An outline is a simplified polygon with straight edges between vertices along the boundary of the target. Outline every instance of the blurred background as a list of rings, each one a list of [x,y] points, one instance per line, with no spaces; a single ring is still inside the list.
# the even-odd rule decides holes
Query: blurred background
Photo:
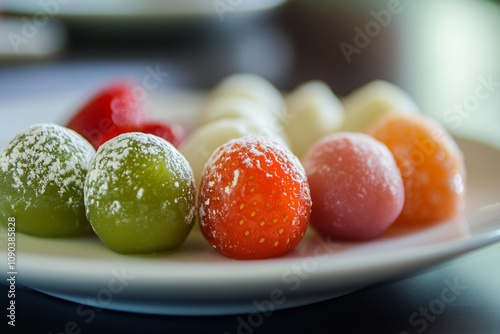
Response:
[[[478,139],[500,148],[500,1],[485,0],[167,0],[0,0],[0,121],[7,123],[1,107],[23,101],[80,92],[85,95],[107,82],[118,77],[143,78],[146,73],[155,73],[162,89],[208,90],[227,75],[239,72],[249,72],[263,76],[285,92],[305,81],[317,79],[327,82],[338,96],[344,96],[356,88],[374,79],[388,80],[407,90],[424,112],[438,119],[452,132]],[[467,260],[415,278],[379,286],[335,300],[278,313],[269,323],[276,333],[283,323],[289,323],[291,330],[306,318],[312,320],[306,325],[316,329],[333,318],[332,314],[342,318],[342,328],[352,333],[351,326],[385,328],[392,323],[393,330],[408,328],[407,316],[441,291],[443,279],[491,270],[498,253],[498,246]],[[477,332],[477,323],[492,329],[481,333],[498,333],[498,292],[488,290],[494,283],[486,284],[486,279],[495,280],[494,274],[472,276],[471,292],[445,314],[427,333]],[[28,290],[19,290],[19,318],[29,327],[34,313],[38,315],[32,326],[50,330],[64,328],[65,319],[75,319],[75,305]],[[94,323],[110,331],[119,323],[123,329],[133,323],[143,323],[146,316],[103,311]],[[180,332],[184,328],[199,330],[192,318],[151,318],[147,328],[164,328],[166,321]],[[217,328],[221,332],[235,326],[235,317],[196,318],[203,326]],[[358,314],[365,316],[361,322]]]
[[[194,0],[186,1],[164,0],[90,0],[86,1],[64,0],[0,0],[0,101],[76,89],[88,91],[117,76],[143,77],[147,66],[168,74],[161,86],[192,89],[209,89],[225,76],[237,72],[249,72],[262,75],[282,90],[290,90],[305,80],[318,79],[326,81],[338,96],[346,95],[355,88],[373,79],[384,79],[399,85],[410,93],[424,111],[439,119],[450,130],[500,145],[500,66],[500,1],[474,0],[356,0],[329,1],[325,0]]]

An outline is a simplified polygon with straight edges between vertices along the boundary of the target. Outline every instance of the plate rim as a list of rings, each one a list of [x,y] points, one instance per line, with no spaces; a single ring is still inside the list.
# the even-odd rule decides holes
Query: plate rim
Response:
[[[373,271],[381,267],[397,266],[406,261],[405,268],[398,268],[399,273],[410,273],[447,260],[500,241],[500,222],[490,231],[481,231],[453,240],[436,242],[430,245],[417,245],[397,252],[385,251],[369,255],[369,260],[377,255],[382,253],[388,256],[381,261],[368,261],[369,267],[366,266],[367,256],[362,254],[350,254],[348,258],[342,257],[340,262],[343,266],[338,270],[339,260],[335,258],[335,251],[327,260],[323,261],[307,284],[326,280],[334,269],[337,275],[342,275],[350,272],[353,268],[360,272]],[[163,261],[166,267],[156,273],[136,276],[141,284],[145,282],[154,287],[158,287],[165,283],[165,273],[169,267],[199,267],[214,269],[214,266],[220,266],[225,276],[221,278],[220,273],[207,271],[208,277],[186,277],[186,273],[178,273],[170,276],[171,282],[179,286],[211,282],[208,287],[224,288],[237,278],[245,277],[241,283],[262,284],[269,287],[280,281],[282,270],[311,257],[300,256],[288,258],[279,258],[264,260],[242,261],[233,260],[227,261],[202,263],[201,261],[185,263],[178,261]],[[121,261],[113,267],[109,267],[109,258],[103,259],[100,264],[96,264],[93,258],[81,260],[79,270],[68,270],[65,275],[65,266],[60,263],[52,263],[53,267],[47,267],[43,260],[48,255],[32,254],[24,254],[18,252],[19,259],[23,258],[18,264],[19,271],[18,282],[41,292],[37,279],[46,285],[51,279],[68,280],[75,282],[88,283],[87,290],[97,288],[103,283],[107,283],[112,270],[124,266],[127,261]],[[220,306],[219,310],[208,313],[202,309],[184,309],[177,312],[171,308],[165,311],[158,310],[159,313],[150,310],[146,313],[190,315],[217,314],[234,314],[228,311],[228,307]],[[500,149],[489,144],[470,138],[460,136],[458,141],[463,141],[491,149],[500,155]],[[274,268],[274,272],[279,274],[270,279],[268,270],[258,271],[247,264],[252,263],[257,263],[256,268]],[[106,269],[99,271],[88,271],[83,264],[89,264]],[[119,304],[115,305],[109,304],[104,308],[124,310]],[[65,263],[75,262],[73,258],[68,257],[62,260]],[[146,268],[151,264],[144,262],[137,267]],[[141,263],[141,258],[135,257],[134,264]],[[32,262],[31,268],[22,264]],[[6,250],[2,248],[0,254],[6,254]],[[65,299],[75,301],[69,295]],[[126,309],[132,311],[140,313],[140,310]],[[364,264],[364,268],[358,267],[360,263]],[[52,294],[46,288],[44,293]],[[1,267],[6,267],[7,263],[2,263]],[[1,275],[5,275],[7,270],[3,270]],[[234,308],[239,312],[243,308]],[[296,305],[304,305],[301,301]],[[122,296],[127,299],[127,293]],[[129,257],[124,254],[124,259]],[[368,285],[375,283],[371,281]]]

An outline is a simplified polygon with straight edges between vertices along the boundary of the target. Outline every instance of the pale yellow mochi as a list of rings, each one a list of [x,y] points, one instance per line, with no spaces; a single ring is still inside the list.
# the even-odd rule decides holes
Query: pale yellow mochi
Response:
[[[204,106],[199,123],[201,125],[224,119],[240,120],[246,122],[253,128],[258,129],[258,133],[274,139],[289,148],[289,140],[282,127],[280,120],[266,110],[262,105],[251,99],[245,97],[228,95],[213,98]]]
[[[314,80],[303,84],[299,86],[285,98],[288,114],[287,120],[284,124],[285,131],[290,141],[293,151],[299,158],[303,156],[311,145],[315,143],[319,138],[334,132],[341,126],[344,116],[343,106],[339,100],[326,83]]]
[[[249,135],[261,135],[271,139],[283,145],[287,145],[281,138],[277,136],[272,132],[266,133],[252,123],[239,119],[221,119],[216,121],[206,124],[194,130],[188,137],[186,141],[180,148],[180,150],[189,162],[193,170],[197,189],[199,186],[202,172],[206,163],[214,151],[220,146],[233,139]]]
[[[379,80],[375,80],[358,88],[342,99],[345,112],[345,118],[342,127],[342,131],[362,132],[377,119],[388,114],[399,113],[415,113],[419,111],[418,107],[411,97],[403,90],[399,87],[386,81]]]
[[[242,119],[250,122],[269,126],[269,123],[273,122],[276,118],[258,102],[247,97],[230,95],[225,95],[212,98],[206,103],[201,112],[199,123],[201,125],[222,119]]]
[[[280,120],[285,112],[285,106],[282,94],[277,90],[275,86],[265,79],[259,76],[251,74],[234,74],[223,79],[214,89],[211,94],[211,97],[215,97],[227,95],[246,97],[254,100],[259,103]]]

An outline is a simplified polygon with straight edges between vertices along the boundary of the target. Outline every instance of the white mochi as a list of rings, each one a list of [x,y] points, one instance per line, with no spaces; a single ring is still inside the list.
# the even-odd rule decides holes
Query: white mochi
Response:
[[[319,138],[334,132],[341,126],[344,116],[343,106],[339,100],[326,83],[314,80],[303,84],[299,86],[286,97],[286,106],[289,114],[284,125],[285,131],[290,141],[293,151],[298,157],[302,157],[310,146],[316,142]]]
[[[265,132],[253,124],[240,119],[222,119],[206,124],[194,130],[188,137],[186,141],[180,148],[180,150],[189,162],[193,170],[195,178],[196,186],[199,187],[202,172],[206,163],[214,151],[220,146],[224,144],[229,140],[249,135],[260,135],[271,139],[282,145],[286,146],[285,142],[273,132]]]
[[[201,125],[222,119],[241,119],[265,127],[269,127],[276,121],[276,117],[270,113],[263,105],[254,100],[247,97],[230,95],[226,95],[224,96],[220,96],[210,99],[203,108],[199,123]]]
[[[381,117],[393,113],[414,113],[419,111],[418,107],[411,97],[403,90],[399,87],[386,81],[376,80],[358,88],[342,99],[345,112],[345,119],[342,128],[343,131],[359,132],[365,131],[368,126]]]
[[[214,89],[212,93],[212,97],[215,97],[227,95],[246,97],[252,99],[261,104],[272,114],[279,118],[285,111],[285,106],[282,94],[267,80],[259,76],[251,74],[234,74],[221,81]]]

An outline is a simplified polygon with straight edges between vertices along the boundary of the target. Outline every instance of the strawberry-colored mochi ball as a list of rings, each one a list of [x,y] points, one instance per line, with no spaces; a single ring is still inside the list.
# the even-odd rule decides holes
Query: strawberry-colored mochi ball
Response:
[[[365,134],[341,132],[330,135],[319,140],[308,151],[303,161],[310,186],[312,203],[311,225],[322,235],[345,240],[365,240],[375,238],[388,228],[395,220],[401,212],[404,202],[404,187],[402,177],[392,154],[384,144]]]

